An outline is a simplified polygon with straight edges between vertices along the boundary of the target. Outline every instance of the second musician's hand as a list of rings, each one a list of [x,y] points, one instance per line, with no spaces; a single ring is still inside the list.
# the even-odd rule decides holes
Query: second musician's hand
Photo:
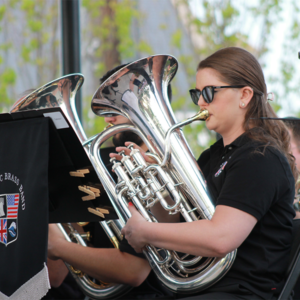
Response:
[[[130,201],[129,206],[128,206],[132,216],[131,217],[127,222],[125,226],[122,230],[121,232],[128,242],[134,249],[136,252],[141,253],[143,248],[146,244],[146,242],[143,236],[143,234],[145,231],[145,227],[152,225],[144,219],[136,209],[132,203]]]
[[[56,224],[49,224],[48,241],[48,258],[53,259],[51,260],[56,260],[60,258],[58,252],[57,254],[60,244],[63,244],[68,243],[61,232]]]
[[[143,157],[146,161],[147,162],[151,164],[156,163],[156,161],[148,156],[147,156],[145,151],[139,146],[134,143],[130,142],[125,142],[125,146],[123,147],[116,147],[116,151],[119,152],[124,151],[125,153],[125,155],[129,155],[131,151],[131,150],[127,148],[128,146],[132,144],[134,147],[134,149],[138,149],[142,155]],[[122,158],[122,156],[116,153],[110,153],[110,155],[109,155],[111,158],[114,157],[118,160],[121,160]]]

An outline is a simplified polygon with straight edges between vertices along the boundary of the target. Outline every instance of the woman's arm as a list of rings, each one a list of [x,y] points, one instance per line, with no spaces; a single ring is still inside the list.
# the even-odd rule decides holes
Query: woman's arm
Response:
[[[147,277],[151,270],[151,269],[146,259],[140,258],[113,248],[106,249],[98,248],[84,247],[80,245],[66,241],[59,229],[55,224],[49,225],[48,250],[48,257],[51,259],[62,259],[76,268],[99,280],[107,282],[128,284],[134,286],[140,285]]]
[[[131,217],[122,231],[131,246],[138,252],[148,243],[160,248],[170,249],[190,254],[208,257],[222,257],[233,250],[240,246],[249,234],[258,220],[251,215],[238,209],[223,205],[218,205],[213,217],[211,220],[201,220],[193,222],[170,224],[150,223],[144,220],[142,216],[138,213],[134,207],[130,205]]]

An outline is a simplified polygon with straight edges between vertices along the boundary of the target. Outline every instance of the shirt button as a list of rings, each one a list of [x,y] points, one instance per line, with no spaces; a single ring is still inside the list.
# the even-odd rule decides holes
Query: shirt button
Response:
[[[233,148],[231,147],[227,148],[230,150]]]
[[[224,159],[224,156],[221,158]]]

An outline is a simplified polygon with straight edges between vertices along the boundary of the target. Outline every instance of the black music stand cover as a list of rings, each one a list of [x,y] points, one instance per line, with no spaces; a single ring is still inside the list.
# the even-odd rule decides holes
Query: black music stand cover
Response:
[[[13,294],[14,299],[21,299],[20,295],[28,294],[33,299],[39,299],[48,291],[49,285],[46,263],[48,228],[48,192],[49,120],[41,118],[16,121],[12,121],[6,122],[0,122],[0,139],[2,143],[0,150],[0,272],[0,298],[5,299]]]
[[[47,118],[49,121],[49,177],[48,181],[49,187],[49,223],[82,222],[103,221],[102,218],[89,212],[87,208],[103,207],[109,209],[109,214],[105,215],[105,220],[113,219],[117,219],[117,216],[106,193],[102,189],[101,196],[91,201],[82,201],[82,197],[87,195],[77,188],[81,185],[101,185],[100,181],[94,170],[88,157],[71,125],[60,108],[43,109],[8,114],[0,114],[0,121],[5,122],[13,120],[24,120],[30,118]],[[90,173],[86,174],[84,178],[76,177],[71,177],[69,173],[80,169],[89,169]],[[58,125],[57,120],[60,122]]]

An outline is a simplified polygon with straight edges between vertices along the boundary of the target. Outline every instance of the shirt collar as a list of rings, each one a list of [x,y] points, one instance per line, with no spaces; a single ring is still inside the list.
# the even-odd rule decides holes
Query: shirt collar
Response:
[[[230,146],[233,146],[240,147],[244,145],[251,140],[245,131],[242,135],[241,135],[230,144]]]
[[[246,132],[245,132],[237,138],[230,144],[225,147],[224,146],[223,142],[223,138],[219,139],[216,143],[211,146],[211,152],[213,153],[219,150],[226,148],[233,147],[240,147],[244,145],[251,140],[248,136]]]

